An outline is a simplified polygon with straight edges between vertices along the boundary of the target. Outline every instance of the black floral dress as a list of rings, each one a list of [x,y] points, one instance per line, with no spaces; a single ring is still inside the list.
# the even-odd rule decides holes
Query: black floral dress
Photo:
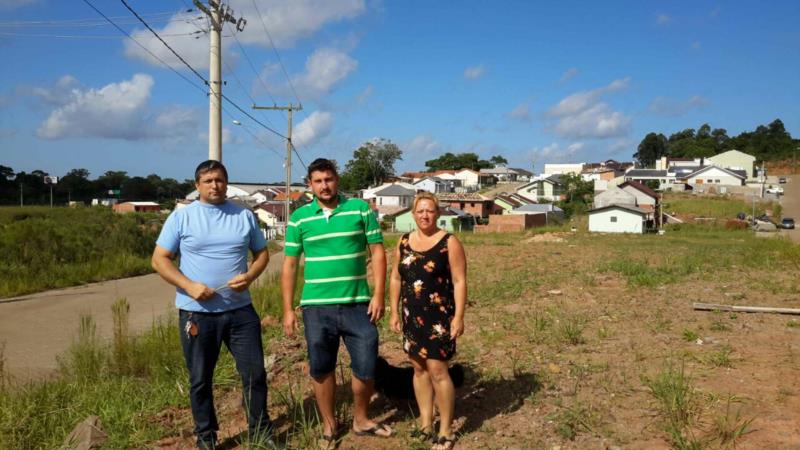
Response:
[[[446,233],[432,248],[424,252],[414,251],[409,244],[409,233],[402,236],[400,246],[400,258],[398,269],[401,279],[401,290],[403,329],[403,348],[406,353],[424,358],[448,360],[455,354],[456,344],[450,335],[450,325],[455,312],[454,292],[448,255],[448,241],[450,234]]]

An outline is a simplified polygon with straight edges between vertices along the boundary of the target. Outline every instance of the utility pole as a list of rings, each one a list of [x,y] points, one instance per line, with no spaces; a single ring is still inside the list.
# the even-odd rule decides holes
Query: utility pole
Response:
[[[224,22],[229,22],[236,25],[236,31],[242,32],[247,21],[243,18],[236,20],[233,16],[233,10],[228,6],[223,6],[219,0],[208,0],[208,7],[198,0],[193,0],[194,5],[208,16],[210,25],[209,36],[210,45],[209,92],[209,159],[213,160],[222,161],[222,127],[221,112],[222,91],[221,70],[221,33]]]
[[[23,185],[20,181],[19,187],[20,185],[20,207],[22,207],[24,206],[23,189]]]
[[[294,105],[290,102],[287,107],[274,105],[270,107],[262,107],[254,105],[251,107],[255,110],[284,110],[288,111],[288,123],[287,144],[286,148],[287,152],[285,168],[286,170],[286,188],[285,211],[285,221],[288,225],[290,214],[291,199],[290,194],[292,166],[292,151],[293,147],[292,140],[292,115],[293,111],[298,111],[302,110],[302,104]]]

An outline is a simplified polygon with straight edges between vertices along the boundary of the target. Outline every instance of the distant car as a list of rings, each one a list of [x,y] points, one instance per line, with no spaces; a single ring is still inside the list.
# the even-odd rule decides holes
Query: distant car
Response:
[[[786,229],[794,229],[795,227],[795,222],[793,218],[785,217],[784,217],[781,222],[781,228]]]
[[[779,179],[779,183],[781,184],[785,184],[787,181],[788,180],[784,177],[780,177]]]
[[[772,194],[781,195],[784,193],[784,189],[781,187],[772,187],[772,186],[766,189],[766,193]]]

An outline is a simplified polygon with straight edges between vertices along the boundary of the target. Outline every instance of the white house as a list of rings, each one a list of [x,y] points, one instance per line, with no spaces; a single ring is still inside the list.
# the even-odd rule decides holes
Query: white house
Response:
[[[470,169],[461,169],[463,170],[456,171],[454,175],[453,175],[455,179],[461,180],[462,186],[467,188],[472,187],[476,187],[480,185],[480,173]]]
[[[259,221],[265,224],[270,227],[275,227],[279,221],[278,215],[273,214],[273,212],[261,208],[257,206],[253,211],[257,217]]]
[[[659,194],[644,184],[634,181],[629,181],[617,186],[622,190],[634,196],[636,201],[634,205],[646,209],[654,209],[658,203],[659,199]]]
[[[687,175],[685,179],[686,183],[694,186],[707,185],[732,186],[742,186],[745,182],[747,178],[747,173],[743,170],[735,170],[714,166],[706,166]]]
[[[417,190],[423,190],[434,194],[442,192],[454,192],[455,190],[454,182],[451,180],[444,180],[438,177],[425,177],[414,183],[414,188]]]
[[[544,175],[551,175],[566,174],[571,173],[577,175],[581,174],[586,163],[568,163],[566,164],[544,164]]]
[[[416,190],[412,189],[408,189],[398,184],[393,184],[382,189],[374,193],[375,202],[375,206],[394,205],[392,206],[410,207],[416,194]]]
[[[565,188],[561,183],[561,176],[556,174],[543,178],[539,177],[528,183],[520,187],[516,191],[517,194],[533,202],[550,201],[555,201],[560,200]]]
[[[647,228],[648,211],[634,206],[614,204],[588,211],[589,217],[589,231],[594,232],[617,233],[632,233],[641,234],[645,232]]]
[[[594,197],[594,208],[600,208],[615,204],[620,204],[625,205],[636,206],[636,196],[616,186],[607,189]]]
[[[390,186],[395,185],[400,186],[406,189],[414,191],[417,188],[412,184],[404,182],[387,182],[378,186],[361,190],[361,198],[365,200],[370,200],[375,198],[375,193]]]
[[[502,165],[498,165],[493,168],[483,169],[480,170],[480,174],[494,176],[499,182],[516,182],[520,181],[524,182],[529,181],[533,175],[532,173],[524,169],[507,167]]]

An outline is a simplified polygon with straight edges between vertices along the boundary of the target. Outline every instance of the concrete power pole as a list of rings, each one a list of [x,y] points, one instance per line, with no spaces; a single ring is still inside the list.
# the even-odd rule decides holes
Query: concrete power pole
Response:
[[[217,0],[208,0],[208,7],[198,0],[193,0],[194,5],[209,17],[210,27],[209,33],[210,47],[209,90],[209,159],[213,160],[222,161],[222,129],[221,110],[222,92],[221,69],[221,34],[223,23],[228,22],[236,24],[236,31],[242,32],[247,21],[243,18],[236,20],[233,16],[233,12],[229,6],[224,6]]]
[[[284,107],[275,105],[270,107],[261,107],[253,105],[253,110],[284,110],[288,111],[288,123],[287,144],[286,148],[287,152],[285,170],[286,168],[286,189],[285,212],[285,221],[288,225],[290,214],[290,209],[291,201],[290,194],[292,166],[292,151],[293,147],[292,140],[292,115],[293,111],[298,111],[302,110],[302,104],[296,105],[289,103],[289,105]]]

